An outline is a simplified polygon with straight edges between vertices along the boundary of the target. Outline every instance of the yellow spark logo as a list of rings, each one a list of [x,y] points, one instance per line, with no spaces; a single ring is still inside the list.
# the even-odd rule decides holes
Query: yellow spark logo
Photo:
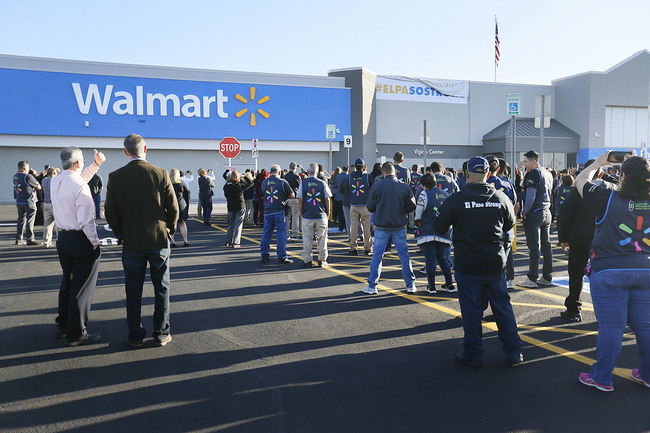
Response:
[[[255,112],[251,111],[250,116],[250,126],[256,126],[256,119]],[[260,109],[255,110],[263,117],[268,119],[270,116],[270,114],[260,108]],[[239,94],[236,94],[235,98],[244,104],[248,104],[248,100]],[[249,111],[248,108],[244,108],[235,114],[237,118],[241,117]],[[255,101],[255,87],[250,87],[250,98],[251,102]],[[265,96],[258,100],[256,104],[260,105],[270,100],[269,96]]]

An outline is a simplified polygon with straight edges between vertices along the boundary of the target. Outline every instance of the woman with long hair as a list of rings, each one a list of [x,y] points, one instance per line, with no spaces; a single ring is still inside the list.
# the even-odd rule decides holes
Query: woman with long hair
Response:
[[[189,212],[189,198],[190,192],[187,183],[181,178],[179,169],[173,168],[170,171],[170,178],[174,189],[178,204],[179,212],[178,227],[184,242],[184,246],[186,247],[190,245],[188,241],[187,221]],[[174,241],[174,237],[172,236],[171,248],[177,246]]]
[[[246,211],[245,202],[243,194],[245,190],[253,187],[253,176],[248,172],[243,178],[240,172],[233,170],[227,176],[227,182],[224,186],[224,194],[227,200],[228,222],[226,246],[230,246],[236,249],[240,247],[242,228]]]
[[[623,335],[627,324],[635,332],[639,355],[639,366],[631,371],[632,379],[650,388],[650,166],[647,159],[635,156],[628,157],[622,164],[619,190],[611,190],[589,181],[601,166],[609,165],[607,152],[596,159],[594,163],[585,168],[575,181],[577,190],[596,212],[596,227],[591,250],[591,258],[586,272],[589,276],[591,296],[598,325],[596,361],[593,365],[590,373],[580,373],[579,382],[603,391],[613,391],[613,370],[622,349]]]

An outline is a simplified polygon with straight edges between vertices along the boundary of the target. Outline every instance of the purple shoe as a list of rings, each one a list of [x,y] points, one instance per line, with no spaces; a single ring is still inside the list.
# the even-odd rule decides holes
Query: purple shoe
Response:
[[[579,381],[584,384],[588,386],[594,387],[602,391],[607,392],[611,392],[615,389],[613,388],[615,387],[606,385],[600,384],[593,380],[593,379],[589,373],[580,373],[579,377]]]
[[[650,383],[641,378],[638,369],[633,369],[631,375],[634,380],[645,385],[646,387],[650,388]]]

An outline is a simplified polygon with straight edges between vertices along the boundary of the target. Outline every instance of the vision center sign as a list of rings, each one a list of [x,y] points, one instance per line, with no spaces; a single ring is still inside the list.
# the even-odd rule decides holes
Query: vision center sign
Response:
[[[350,130],[350,89],[179,80],[63,73],[8,69],[0,69],[0,134],[122,137],[135,132],[147,137],[209,139],[226,136],[235,136],[241,139],[322,141],[322,125],[330,121],[347,134]]]

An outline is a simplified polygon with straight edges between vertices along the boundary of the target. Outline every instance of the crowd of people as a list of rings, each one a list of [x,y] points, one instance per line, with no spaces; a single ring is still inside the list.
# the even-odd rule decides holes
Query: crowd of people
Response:
[[[475,368],[482,366],[481,321],[488,304],[492,307],[508,364],[515,367],[523,362],[520,340],[508,290],[515,286],[512,244],[517,217],[521,217],[529,256],[528,273],[517,285],[526,289],[553,286],[553,257],[550,235],[554,219],[560,246],[568,252],[569,291],[561,317],[570,322],[582,321],[580,300],[585,272],[590,276],[592,298],[599,327],[597,360],[590,373],[581,373],[579,381],[604,391],[613,391],[612,372],[621,347],[623,331],[628,322],[638,338],[640,366],[631,373],[634,379],[650,387],[650,168],[647,160],[630,154],[621,165],[607,168],[609,151],[579,171],[570,168],[556,173],[541,166],[538,152],[525,152],[523,173],[516,166],[514,174],[504,160],[491,155],[471,157],[458,172],[435,161],[429,167],[404,167],[404,155],[397,151],[392,162],[376,163],[370,172],[361,157],[353,165],[335,168],[331,174],[314,161],[305,168],[293,161],[286,170],[275,164],[258,172],[229,169],[223,173],[228,215],[225,247],[240,248],[244,224],[263,227],[260,249],[261,262],[270,262],[270,243],[275,230],[277,262],[284,265],[293,263],[287,252],[287,241],[302,241],[302,268],[312,268],[315,245],[318,267],[328,268],[328,231],[330,217],[339,231],[349,234],[349,254],[371,256],[369,275],[363,293],[377,294],[384,253],[396,248],[407,293],[417,293],[416,280],[409,253],[408,236],[411,232],[425,259],[428,293],[458,293],[465,337],[458,361]],[[159,274],[155,277],[156,304],[153,338],[159,346],[171,340],[169,329],[169,247],[175,247],[174,236],[177,226],[187,247],[187,223],[192,173],[173,169],[169,173],[146,162],[146,145],[140,136],[125,138],[125,153],[132,161],[109,176],[105,204],[106,218],[122,246],[127,298],[128,345],[140,347],[146,333],[140,324],[142,284],[147,263]],[[14,179],[18,217],[16,244],[24,244],[23,230],[29,244],[36,244],[33,231],[36,195],[43,191],[45,221],[43,241],[46,246],[53,245],[52,218],[58,226],[57,247],[64,275],[61,287],[57,336],[66,336],[70,346],[98,341],[99,335],[87,333],[85,328],[99,259],[99,247],[92,214],[101,215],[91,190],[102,192],[103,182],[90,182],[106,157],[95,151],[95,163],[84,171],[79,149],[67,148],[61,154],[64,172],[50,168],[42,175],[29,174],[29,163],[21,161]],[[198,215],[209,226],[216,178],[212,170],[198,169]],[[146,178],[137,204],[121,196],[121,184],[141,179]],[[87,273],[71,273],[71,265],[82,256]],[[82,221],[70,214],[75,205],[84,210]],[[444,283],[436,287],[437,264],[444,277]],[[84,254],[72,253],[77,243],[86,245]],[[153,213],[157,224],[136,216]]]

